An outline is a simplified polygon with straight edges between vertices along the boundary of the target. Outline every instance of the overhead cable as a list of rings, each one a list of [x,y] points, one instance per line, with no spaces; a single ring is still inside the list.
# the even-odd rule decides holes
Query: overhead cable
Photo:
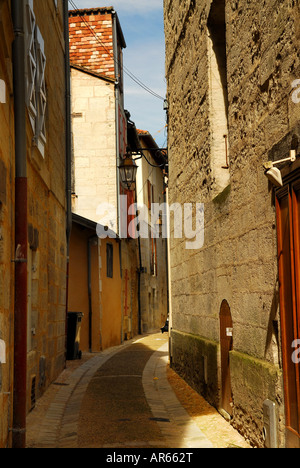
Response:
[[[161,96],[146,85],[127,68],[115,58],[113,54],[111,54],[110,50],[106,48],[105,44],[101,41],[98,35],[96,35],[94,31],[89,24],[82,15],[79,15],[82,20],[84,23],[88,28],[97,41],[105,50],[113,60],[115,64],[122,68],[124,73],[130,78],[138,85],[153,96],[159,99],[164,101],[166,99],[165,98]],[[71,4],[75,11],[80,12],[80,10],[76,5],[73,0],[68,0],[70,4]]]

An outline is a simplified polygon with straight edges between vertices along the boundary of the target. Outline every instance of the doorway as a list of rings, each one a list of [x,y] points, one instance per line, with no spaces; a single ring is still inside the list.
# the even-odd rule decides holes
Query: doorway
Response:
[[[226,412],[231,418],[233,414],[233,403],[231,383],[230,368],[230,353],[233,349],[233,323],[230,308],[228,302],[225,300],[223,300],[221,305],[220,312],[220,335],[221,357],[221,382],[222,386],[221,391],[221,408],[226,411]]]
[[[279,281],[282,346],[284,385],[286,420],[286,439],[288,448],[300,448],[300,363],[293,359],[293,344],[300,336],[300,182],[298,173],[298,180],[292,180],[276,193],[277,228]]]

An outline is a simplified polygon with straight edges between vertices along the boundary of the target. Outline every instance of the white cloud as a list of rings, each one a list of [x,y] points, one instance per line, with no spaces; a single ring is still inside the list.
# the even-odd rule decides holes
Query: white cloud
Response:
[[[161,10],[163,6],[163,0],[109,0],[105,2],[97,0],[73,0],[78,8],[90,8],[99,7],[101,3],[101,6],[113,6],[117,12],[128,13],[133,13],[143,14]]]
[[[142,13],[142,14],[160,10],[163,5],[163,0],[112,0],[114,8],[118,11],[123,12],[129,12]]]

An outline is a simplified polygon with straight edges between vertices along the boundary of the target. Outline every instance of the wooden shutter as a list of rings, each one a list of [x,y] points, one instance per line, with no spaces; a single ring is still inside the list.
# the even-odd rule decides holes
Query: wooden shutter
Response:
[[[280,295],[280,304],[284,382],[286,417],[287,439],[288,446],[295,447],[300,447],[300,364],[292,360],[292,344],[300,335],[300,217],[300,181],[286,186],[281,190],[277,192],[276,202],[277,218],[278,246],[279,279]]]

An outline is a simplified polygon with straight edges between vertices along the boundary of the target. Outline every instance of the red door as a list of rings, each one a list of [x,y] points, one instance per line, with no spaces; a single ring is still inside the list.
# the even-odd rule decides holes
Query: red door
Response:
[[[228,302],[225,300],[222,301],[220,312],[220,334],[221,356],[221,379],[222,383],[221,406],[230,416],[232,416],[233,410],[233,404],[231,384],[230,369],[230,352],[233,348],[233,325],[230,308]]]
[[[285,401],[286,417],[286,434],[288,447],[300,447],[300,366],[298,361],[295,356],[293,345],[300,337],[300,181],[296,182],[292,182],[277,192],[276,202],[277,216],[278,248],[279,279],[282,344]]]

